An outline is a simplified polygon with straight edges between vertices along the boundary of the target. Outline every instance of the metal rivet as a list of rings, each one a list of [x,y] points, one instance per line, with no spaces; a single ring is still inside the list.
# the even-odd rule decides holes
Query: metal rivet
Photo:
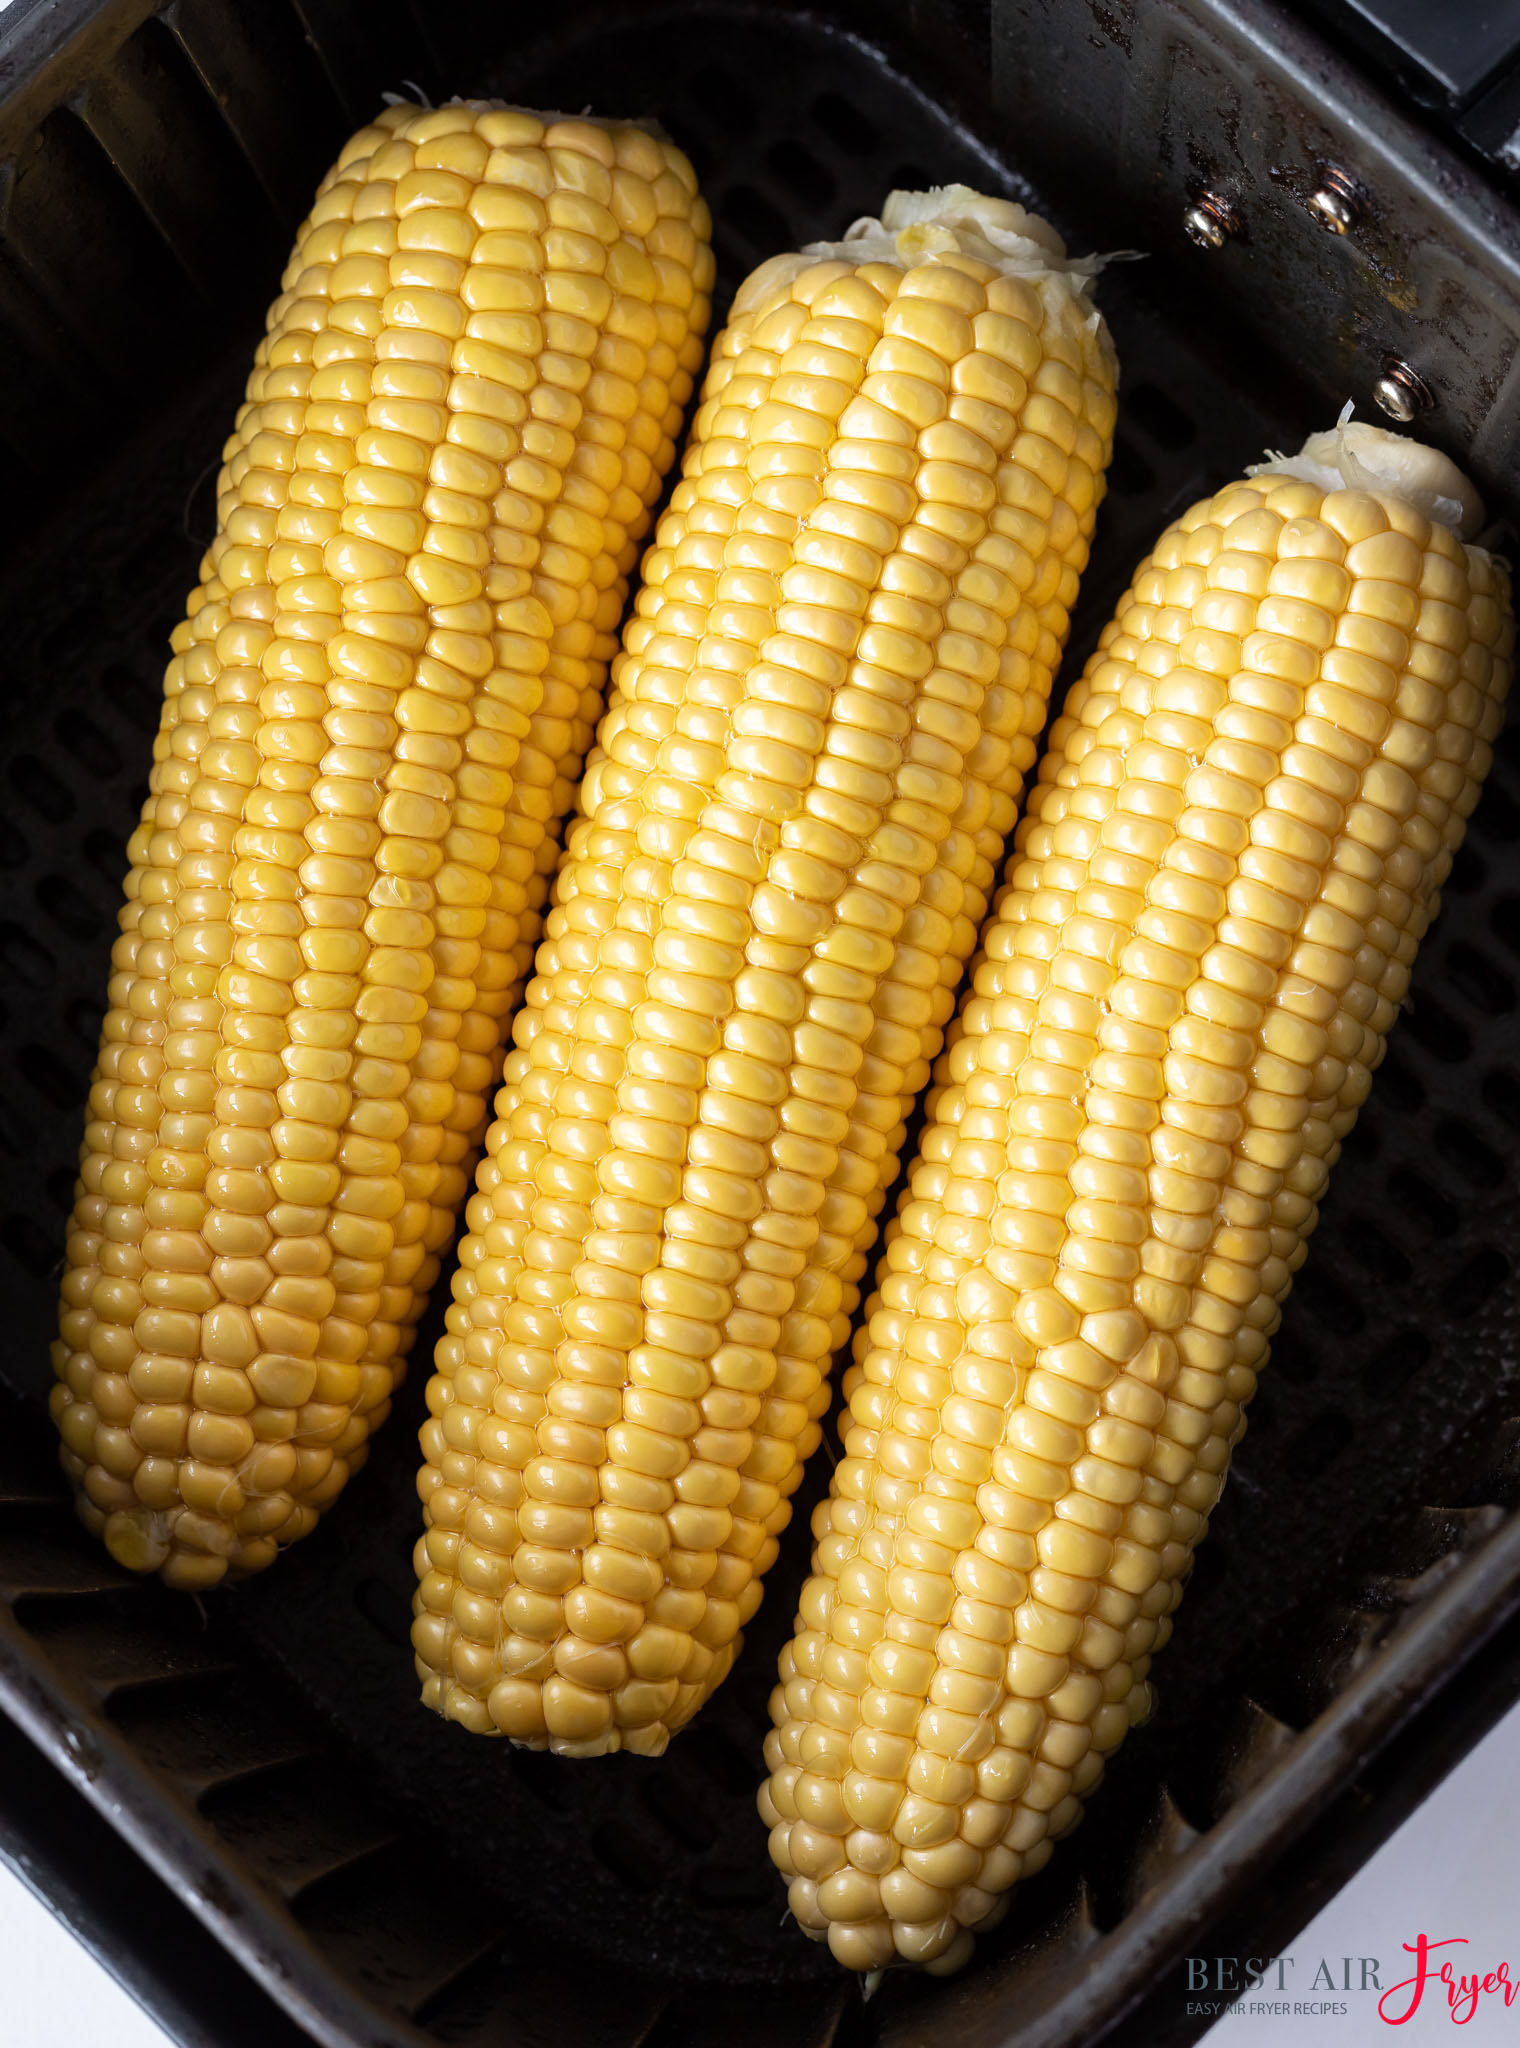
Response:
[[[1198,195],[1185,211],[1182,224],[1184,231],[1195,244],[1207,250],[1218,251],[1238,229],[1238,222],[1228,202],[1212,192],[1204,191]]]
[[[1401,359],[1390,358],[1385,361],[1383,371],[1373,386],[1373,398],[1384,413],[1401,424],[1409,424],[1419,414],[1433,408],[1436,402],[1434,393],[1417,372]]]
[[[1364,207],[1364,197],[1355,180],[1337,166],[1322,167],[1315,189],[1306,200],[1306,208],[1320,227],[1338,236],[1352,232],[1361,217]]]

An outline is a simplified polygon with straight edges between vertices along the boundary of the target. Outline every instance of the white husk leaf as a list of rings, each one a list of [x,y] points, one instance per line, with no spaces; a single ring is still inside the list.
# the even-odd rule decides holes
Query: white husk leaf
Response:
[[[1270,450],[1267,461],[1248,467],[1249,476],[1284,475],[1298,478],[1326,491],[1345,489],[1397,493],[1426,517],[1443,524],[1470,543],[1484,525],[1484,508],[1475,488],[1451,460],[1439,451],[1400,434],[1351,419],[1352,406],[1348,401],[1332,430],[1311,435],[1297,454],[1289,456]]]

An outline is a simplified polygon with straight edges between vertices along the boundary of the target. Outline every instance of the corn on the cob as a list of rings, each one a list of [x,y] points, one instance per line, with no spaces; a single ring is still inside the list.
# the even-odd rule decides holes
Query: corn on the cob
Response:
[[[1463,510],[1463,482],[1444,459],[1363,427],[1311,442],[1304,462],[1236,484],[1193,508],[1159,540],[1056,723],[881,1275],[857,1355],[843,1462],[815,1518],[816,1560],[780,1670],[760,1806],[798,1923],[856,1970],[902,1961],[955,1969],[1016,1880],[1041,1866],[1149,1696],[1145,1677],[1214,1502],[1335,1157],[1365,1094],[1489,760],[1510,670],[1513,630],[1505,571],[1429,513]]]
[[[1080,271],[1022,210],[957,189],[891,198],[882,224],[763,268],[742,291],[716,352],[683,475],[651,555],[487,1143],[429,1403],[415,1644],[427,1703],[472,1728],[567,1753],[661,1749],[728,1670],[826,1405],[829,1356],[844,1337],[911,1101],[927,1080],[1028,770],[1102,486],[1114,415],[1112,356]]]
[[[594,722],[638,541],[668,465],[700,357],[712,274],[706,211],[682,155],[641,128],[460,104],[394,108],[349,143],[300,231],[220,476],[218,533],[173,644],[155,766],[131,861],[63,1281],[54,1411],[83,1516],[121,1562],[191,1588],[264,1566],[336,1496],[384,1415],[469,1179],[507,1016],[526,971],[558,833]]]

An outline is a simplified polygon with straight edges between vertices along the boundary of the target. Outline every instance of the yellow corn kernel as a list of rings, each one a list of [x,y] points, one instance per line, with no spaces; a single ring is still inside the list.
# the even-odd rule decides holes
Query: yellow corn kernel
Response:
[[[414,1637],[425,1702],[468,1727],[571,1753],[662,1749],[729,1670],[827,1407],[829,1362],[847,1328],[910,1106],[929,1076],[1033,754],[1108,460],[1114,406],[1112,353],[1083,281],[1054,264],[1040,281],[1016,275],[978,230],[978,213],[1048,245],[1050,232],[1013,209],[952,191],[937,226],[909,226],[915,202],[894,197],[876,242],[777,260],[744,286],[716,350],[682,476],[647,563],[479,1174],[423,1435],[426,1520]],[[1048,367],[1061,396],[1045,409],[1040,476],[1023,459],[1029,393]],[[457,1538],[457,1564],[434,1561],[440,1537]],[[506,1527],[478,1522],[487,1501]]]
[[[849,1968],[959,1968],[1017,1880],[1042,1867],[1129,1726],[1149,1710],[1147,1674],[1212,1509],[1335,1156],[1356,1115],[1486,769],[1510,677],[1514,632],[1505,570],[1437,521],[1481,522],[1470,488],[1445,459],[1365,428],[1311,441],[1304,466],[1274,464],[1196,507],[1161,536],[1055,723],[974,983],[940,1065],[928,1123],[849,1373],[846,1451],[813,1526],[818,1540],[793,1639],[782,1652],[760,1809],[799,1924]],[[1387,621],[1377,652],[1345,657],[1348,623]],[[1330,486],[1348,440],[1356,487]],[[1447,678],[1404,695],[1401,676]]]
[[[69,1246],[53,1406],[82,1516],[124,1564],[194,1589],[263,1566],[337,1495],[385,1414],[468,1184],[505,1033],[531,954],[559,831],[594,723],[630,572],[699,363],[712,275],[706,211],[682,156],[641,129],[457,106],[392,108],[349,144],[298,236],[218,482],[218,530],[173,646],[149,796],[135,836]],[[633,287],[604,283],[605,249],[501,235],[581,195],[608,158],[626,168],[622,208],[672,239],[654,280],[629,228],[595,217],[633,267]],[[587,382],[588,360],[618,365],[615,405]]]

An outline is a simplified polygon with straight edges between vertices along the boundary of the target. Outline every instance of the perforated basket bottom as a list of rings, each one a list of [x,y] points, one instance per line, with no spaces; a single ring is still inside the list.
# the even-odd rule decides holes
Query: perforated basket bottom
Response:
[[[1128,1744],[1084,1826],[985,1949],[965,1992],[891,1981],[869,2009],[789,1923],[753,1806],[767,1693],[806,1560],[807,1509],[828,1475],[821,1453],[738,1670],[664,1759],[568,1764],[472,1739],[419,1710],[407,1644],[417,1427],[429,1340],[366,1469],[319,1531],[262,1579],[196,1608],[110,1570],[57,1507],[47,1444],[22,1427],[18,1476],[0,1495],[0,1590],[11,1602],[9,1670],[32,1658],[106,1775],[142,1767],[163,1812],[199,1818],[192,1902],[236,1919],[277,1900],[316,1951],[256,1934],[275,1990],[326,1999],[325,2039],[362,2038],[352,1996],[372,2002],[362,2037],[559,2043],[817,2042],[905,2027],[914,2041],[947,2039],[960,2001],[997,1971],[1012,2016],[1028,1959],[1081,1891],[1092,1924],[1114,1926],[1145,1871],[1229,1806],[1266,1759],[1328,1702],[1414,1592],[1389,1587],[1485,1534],[1491,1518],[1421,1513],[1490,1499],[1517,1375],[1513,1276],[1520,1094],[1512,1025],[1520,950],[1520,746],[1500,754],[1391,1050],[1287,1314],[1238,1465],[1159,1672],[1160,1715]],[[33,1414],[44,1400],[55,1273],[123,863],[155,720],[165,644],[208,531],[211,471],[243,374],[244,355],[211,377],[14,571],[0,594],[8,712],[0,767],[0,1265],[8,1311],[4,1380]],[[795,20],[718,6],[644,11],[468,85],[530,103],[656,112],[691,151],[715,214],[723,295],[763,254],[838,230],[895,186],[959,180],[1019,193],[1018,180],[863,45]],[[1229,374],[1151,309],[1140,270],[1115,268],[1101,287],[1124,366],[1120,440],[1068,675],[1164,520],[1259,452],[1302,436],[1310,405],[1243,335],[1223,335]],[[701,1982],[732,1988],[710,2009],[681,1989]]]

